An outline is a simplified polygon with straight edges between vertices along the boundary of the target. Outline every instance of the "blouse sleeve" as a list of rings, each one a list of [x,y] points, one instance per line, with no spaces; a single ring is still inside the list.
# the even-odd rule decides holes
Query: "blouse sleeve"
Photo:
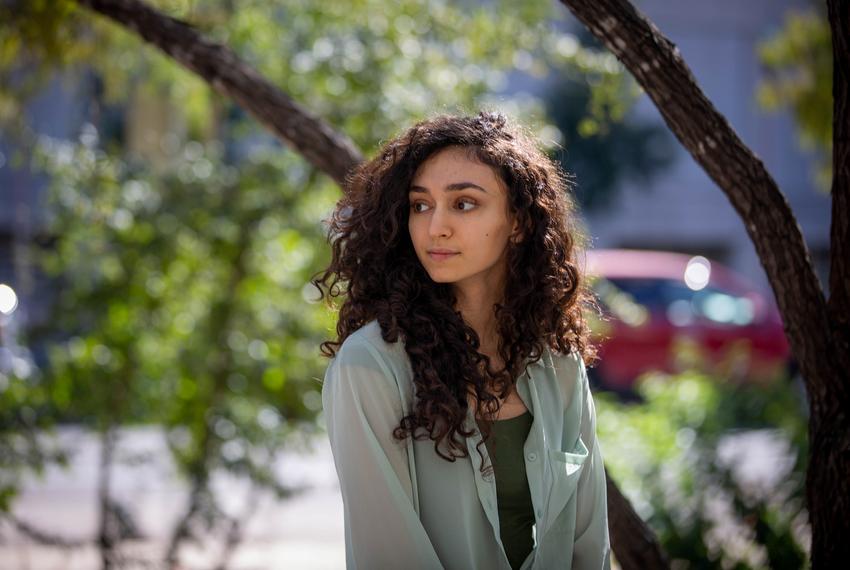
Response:
[[[584,409],[582,413],[581,437],[588,447],[589,456],[579,480],[577,490],[577,509],[572,568],[579,570],[592,569],[610,569],[610,551],[607,508],[606,477],[600,448],[596,436],[596,412],[583,361],[579,358],[580,380],[584,394]]]
[[[399,425],[402,415],[401,399],[395,379],[377,349],[365,340],[348,337],[327,370],[322,390],[322,399],[329,437],[344,504],[346,559],[348,569],[399,568],[442,569],[442,565],[414,509],[412,485],[405,442],[394,440],[392,432]]]

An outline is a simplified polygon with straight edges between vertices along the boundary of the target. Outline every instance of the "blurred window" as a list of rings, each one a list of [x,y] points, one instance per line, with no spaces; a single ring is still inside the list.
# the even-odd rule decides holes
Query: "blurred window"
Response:
[[[750,324],[754,317],[754,306],[750,299],[711,285],[697,291],[691,289],[681,281],[666,279],[638,278],[614,278],[607,280],[622,293],[627,294],[634,301],[654,313],[663,313],[675,324],[683,326],[691,323],[695,317],[708,320],[714,323],[741,326]]]

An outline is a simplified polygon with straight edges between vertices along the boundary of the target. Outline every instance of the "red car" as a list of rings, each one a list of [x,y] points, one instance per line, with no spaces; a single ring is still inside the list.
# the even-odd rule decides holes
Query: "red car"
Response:
[[[599,362],[590,371],[591,376],[601,387],[622,392],[630,391],[635,380],[641,373],[652,370],[674,372],[695,368],[735,380],[770,381],[789,367],[790,353],[779,312],[772,299],[732,270],[704,257],[662,251],[610,249],[589,251],[587,255],[587,272],[605,318],[592,324],[594,335],[599,344]]]

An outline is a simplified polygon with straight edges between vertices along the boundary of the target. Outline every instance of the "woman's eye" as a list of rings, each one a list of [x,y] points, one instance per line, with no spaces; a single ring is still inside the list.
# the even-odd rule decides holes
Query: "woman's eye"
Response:
[[[473,200],[467,199],[463,199],[458,202],[459,207],[462,204],[467,204],[471,207],[463,208],[458,208],[464,211],[468,211],[475,208],[478,205]]]
[[[415,212],[415,213],[419,213],[423,211],[423,210],[418,207],[422,206],[426,206],[427,205],[421,202],[415,202],[410,205],[411,210]]]

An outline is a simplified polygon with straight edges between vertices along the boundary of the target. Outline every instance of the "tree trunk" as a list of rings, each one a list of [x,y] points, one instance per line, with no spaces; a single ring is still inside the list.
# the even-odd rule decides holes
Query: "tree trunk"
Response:
[[[828,312],[833,344],[830,348],[839,355],[841,367],[829,383],[818,383],[809,390],[818,389],[817,400],[821,412],[812,414],[809,427],[812,451],[807,476],[807,496],[813,533],[812,564],[815,569],[840,567],[850,560],[850,445],[850,317],[850,39],[850,3],[840,0],[828,0],[828,13],[833,43],[833,165],[830,270]]]
[[[669,562],[662,549],[655,534],[639,517],[628,500],[624,496],[610,478],[606,469],[609,528],[610,538],[618,562],[623,569],[659,570],[669,568]]]
[[[807,500],[813,535],[812,558],[813,568],[842,568],[850,557],[850,445],[850,338],[848,292],[850,288],[850,219],[850,117],[848,113],[848,68],[850,60],[847,32],[850,21],[847,2],[829,0],[829,17],[833,32],[834,60],[834,167],[831,251],[830,299],[828,304],[812,268],[809,252],[787,201],[759,159],[745,146],[727,122],[703,94],[675,46],[626,0],[562,0],[579,20],[626,66],[656,105],[670,129],[727,196],[744,223],[771,284],[784,320],[786,334],[804,377],[810,404],[810,452],[807,476]]]
[[[98,544],[102,570],[110,570],[114,567],[115,549],[118,535],[113,515],[111,509],[111,487],[113,456],[118,435],[116,428],[112,425],[104,427],[100,435],[100,457],[98,479],[99,524],[98,533]]]

